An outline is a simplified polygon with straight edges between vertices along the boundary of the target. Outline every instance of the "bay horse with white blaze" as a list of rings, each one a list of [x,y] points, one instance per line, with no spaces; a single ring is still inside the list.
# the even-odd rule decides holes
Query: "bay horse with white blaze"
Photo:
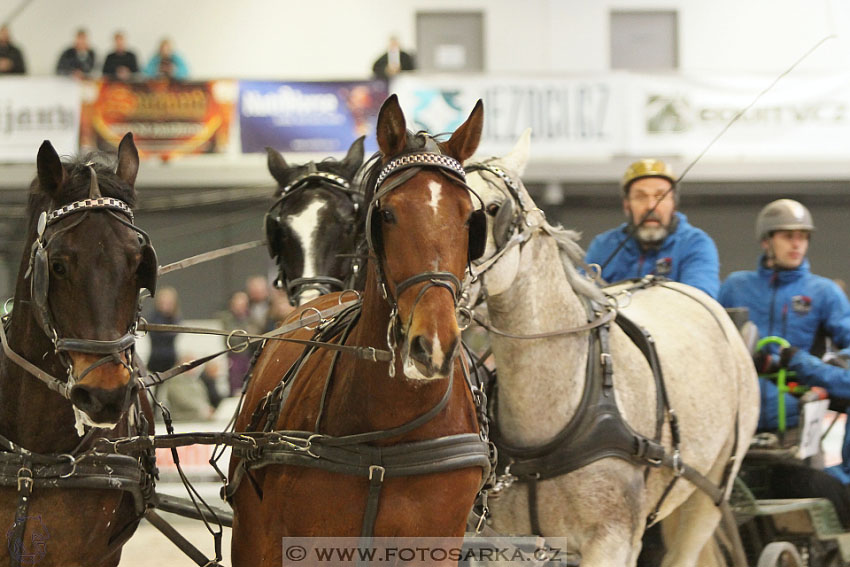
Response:
[[[31,186],[28,210],[29,222],[16,286],[13,311],[2,329],[3,349],[0,360],[0,525],[6,537],[0,551],[2,564],[74,567],[111,567],[119,564],[121,547],[135,530],[151,484],[149,460],[118,455],[105,455],[92,449],[99,439],[152,433],[150,407],[142,409],[133,357],[140,288],[154,290],[157,272],[156,256],[146,234],[133,224],[134,186],[140,158],[129,133],[120,143],[116,170],[103,164],[100,155],[63,164],[49,141],[42,144],[37,156],[37,177]]]
[[[313,312],[354,304],[313,331],[301,330],[284,336],[325,341],[345,352],[281,342],[267,342],[253,370],[236,427],[237,431],[267,431],[281,441],[255,454],[234,452],[229,473],[234,515],[232,554],[234,566],[282,565],[281,537],[304,536],[359,537],[362,543],[374,537],[462,537],[479,486],[490,469],[489,445],[479,435],[477,410],[460,353],[460,333],[455,312],[467,263],[482,251],[484,220],[466,188],[461,164],[477,148],[484,120],[481,102],[447,141],[441,143],[424,133],[410,134],[395,95],[382,105],[376,129],[382,159],[370,173],[366,231],[370,255],[366,286],[360,302],[352,292],[331,293],[305,305],[290,316],[289,323]]]
[[[362,289],[363,275],[358,253],[358,245],[365,242],[361,231],[365,223],[362,193],[355,179],[364,157],[364,137],[360,137],[352,144],[343,161],[330,159],[299,165],[289,165],[280,153],[272,148],[267,148],[268,169],[279,185],[275,195],[277,199],[265,217],[266,240],[270,255],[277,263],[279,272],[276,284],[285,289],[292,305],[301,305],[325,293],[347,289]]]
[[[646,524],[661,520],[668,551],[663,562],[664,567],[708,566],[708,550],[701,556],[721,517],[720,503],[727,495],[755,429],[759,410],[758,386],[752,360],[737,330],[720,305],[698,289],[668,281],[629,282],[601,290],[574,267],[584,259],[576,233],[548,224],[519,179],[528,159],[530,134],[528,130],[510,154],[468,166],[470,184],[481,196],[490,215],[486,250],[478,267],[487,296],[490,336],[498,374],[494,406],[494,441],[510,467],[499,479],[500,495],[489,498],[494,530],[504,533],[567,537],[570,551],[580,551],[582,567],[635,566]]]

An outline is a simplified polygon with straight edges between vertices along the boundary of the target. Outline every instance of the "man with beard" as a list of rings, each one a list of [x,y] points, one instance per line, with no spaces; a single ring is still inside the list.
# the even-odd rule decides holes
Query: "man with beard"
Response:
[[[601,266],[601,278],[610,283],[631,278],[638,278],[651,274],[697,287],[713,297],[717,296],[719,285],[719,259],[715,243],[704,231],[689,224],[685,215],[676,210],[678,195],[675,178],[669,165],[659,159],[643,159],[631,164],[626,171],[622,180],[623,206],[627,222],[594,238],[587,251],[585,262]]]

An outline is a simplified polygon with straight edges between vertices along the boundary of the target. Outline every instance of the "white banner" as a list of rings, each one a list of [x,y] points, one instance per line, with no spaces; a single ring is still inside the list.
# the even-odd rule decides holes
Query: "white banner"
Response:
[[[707,154],[706,158],[741,159],[802,159],[809,160],[845,158],[850,154],[850,75],[809,75],[798,73],[782,78],[750,109],[725,132]],[[628,106],[625,113],[629,120],[629,137],[622,151],[635,155],[674,155],[695,156],[705,149],[739,111],[747,107],[777,77],[768,75],[717,76],[699,77],[650,75],[628,75]]]
[[[389,92],[398,94],[410,130],[425,130],[431,133],[452,132],[466,119],[479,98],[484,101],[484,131],[477,155],[501,155],[509,151],[526,128],[532,127],[533,159],[568,161],[574,159],[603,159],[618,151],[625,137],[625,123],[620,113],[624,105],[620,98],[616,75],[593,75],[559,78],[411,76],[403,75],[391,82]]]
[[[81,104],[81,88],[78,82],[69,78],[37,77],[17,78],[1,77],[0,82],[0,162],[34,163],[40,146],[44,140],[49,140],[60,155],[76,155],[79,145],[79,131]]]

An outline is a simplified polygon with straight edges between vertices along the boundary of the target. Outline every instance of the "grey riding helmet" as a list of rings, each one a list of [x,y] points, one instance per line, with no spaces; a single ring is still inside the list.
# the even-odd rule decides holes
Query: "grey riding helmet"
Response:
[[[768,204],[761,210],[757,218],[755,231],[757,239],[761,241],[769,237],[771,233],[780,230],[802,230],[812,232],[815,228],[810,212],[806,207],[797,201],[790,199],[779,199]]]

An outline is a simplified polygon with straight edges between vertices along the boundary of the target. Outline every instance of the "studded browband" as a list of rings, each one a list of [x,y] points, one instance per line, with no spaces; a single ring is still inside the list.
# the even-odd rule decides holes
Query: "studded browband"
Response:
[[[376,188],[381,186],[384,180],[390,175],[402,169],[423,165],[442,168],[451,172],[465,182],[465,172],[461,163],[455,159],[447,155],[431,153],[414,153],[401,156],[392,160],[383,167],[376,181]]]
[[[132,209],[125,203],[121,200],[109,197],[97,197],[76,201],[70,204],[54,210],[47,214],[46,223],[48,225],[57,220],[67,215],[78,211],[82,209],[114,209],[122,212],[128,216],[131,222],[134,222],[134,217]]]

